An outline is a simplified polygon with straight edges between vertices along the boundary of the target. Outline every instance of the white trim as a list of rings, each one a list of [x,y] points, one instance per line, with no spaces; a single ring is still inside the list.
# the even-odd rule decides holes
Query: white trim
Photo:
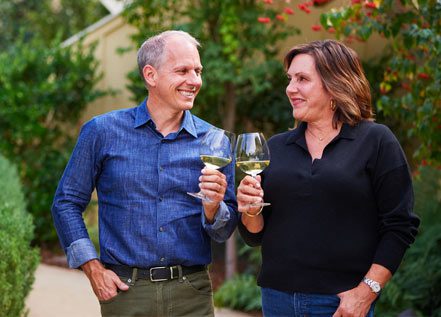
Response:
[[[104,17],[95,23],[89,26],[83,30],[75,34],[61,43],[61,46],[64,47],[70,46],[78,41],[82,38],[100,28],[114,20],[118,17],[120,16],[120,12],[119,14],[110,14]]]
[[[122,12],[127,1],[123,0],[100,0],[100,3],[112,14],[118,14]]]

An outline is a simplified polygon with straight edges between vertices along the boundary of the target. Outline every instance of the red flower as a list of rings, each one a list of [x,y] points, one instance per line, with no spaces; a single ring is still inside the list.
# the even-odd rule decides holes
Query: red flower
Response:
[[[377,8],[377,5],[373,2],[366,2],[365,5],[366,8],[375,9]]]
[[[370,11],[365,13],[367,14],[366,15],[370,17],[371,15],[372,17],[372,12]]]
[[[314,31],[320,31],[322,29],[320,25],[316,24],[312,25],[311,29]]]
[[[277,14],[275,18],[280,21],[284,22],[286,20],[285,16],[284,16],[280,14]]]
[[[423,159],[421,162],[421,166],[427,166],[428,165],[427,160]]]
[[[266,4],[272,4],[273,2],[273,0],[264,0],[262,1]]]
[[[336,32],[335,28],[331,27],[327,30],[327,31],[332,34]]]
[[[294,14],[294,10],[292,8],[286,7],[284,10],[285,13],[289,15],[290,15]]]
[[[418,74],[418,78],[425,80],[430,79],[430,75],[426,73],[423,72]]]
[[[351,0],[352,5],[353,4],[357,4],[361,3],[361,0]]]
[[[404,90],[405,88],[405,90],[410,92],[411,90],[411,88],[409,84],[407,83],[402,83],[401,85]]]
[[[300,3],[302,4],[298,4],[298,8],[303,11],[309,14],[311,11],[305,3]]]
[[[270,23],[270,18],[268,17],[259,17],[258,19],[258,23],[259,22],[263,24],[267,24]]]

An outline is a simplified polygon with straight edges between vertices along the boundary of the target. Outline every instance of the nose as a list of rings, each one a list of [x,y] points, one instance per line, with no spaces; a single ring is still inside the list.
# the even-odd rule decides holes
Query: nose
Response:
[[[202,78],[200,73],[194,70],[187,73],[189,74],[187,80],[187,82],[191,85],[196,86],[198,87],[202,85]]]
[[[295,82],[295,80],[290,80],[290,81],[286,88],[286,94],[288,95],[292,93],[294,93],[298,91],[298,88]]]

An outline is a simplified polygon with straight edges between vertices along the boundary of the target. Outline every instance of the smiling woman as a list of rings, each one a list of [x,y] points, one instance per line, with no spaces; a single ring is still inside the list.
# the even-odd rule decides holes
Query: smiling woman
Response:
[[[262,245],[262,266],[258,282],[262,289],[262,303],[264,316],[292,316],[315,315],[338,316],[373,316],[376,297],[398,267],[405,251],[415,239],[419,220],[413,213],[413,195],[411,178],[405,156],[396,138],[386,126],[374,123],[369,86],[355,51],[336,41],[324,40],[296,46],[286,54],[285,65],[289,81],[286,93],[293,109],[293,117],[301,122],[296,129],[272,137],[268,142],[271,154],[271,164],[262,173],[262,182],[247,176],[240,183],[237,195],[239,211],[243,212],[239,226],[242,236],[247,243],[253,246]],[[250,210],[249,202],[263,196],[269,204],[259,215],[258,209]]]

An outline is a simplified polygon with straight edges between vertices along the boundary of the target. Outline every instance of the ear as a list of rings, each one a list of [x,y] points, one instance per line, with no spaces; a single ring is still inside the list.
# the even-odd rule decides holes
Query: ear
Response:
[[[155,87],[156,85],[157,76],[157,72],[155,68],[153,66],[149,65],[145,65],[143,69],[143,76],[146,83],[150,86]]]

